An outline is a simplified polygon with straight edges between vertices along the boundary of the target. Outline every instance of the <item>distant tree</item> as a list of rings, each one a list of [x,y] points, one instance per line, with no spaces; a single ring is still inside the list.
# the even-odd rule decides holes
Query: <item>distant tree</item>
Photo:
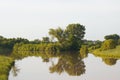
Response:
[[[36,40],[30,41],[30,43],[35,44],[40,44],[41,42],[42,41],[38,39],[34,39]]]
[[[0,40],[3,39],[5,38],[2,36],[0,36]]]
[[[0,53],[5,53],[3,54],[8,53],[6,54],[10,53],[9,54],[12,52],[13,48],[13,46],[17,43],[26,43],[24,44],[29,43],[29,40],[22,38],[5,38],[2,36],[0,36]]]
[[[107,35],[104,37],[106,40],[111,39],[118,41],[118,40],[120,37],[119,35],[115,34],[110,34],[112,35]]]
[[[93,52],[92,51],[101,47],[102,41],[96,40],[97,41],[88,40],[84,40],[84,45],[87,45],[89,52]]]
[[[49,43],[50,41],[49,37],[43,37],[42,40],[42,42]]]
[[[112,39],[107,39],[109,40],[105,40],[102,45],[101,48],[102,50],[106,50],[115,48],[116,46],[115,41]]]

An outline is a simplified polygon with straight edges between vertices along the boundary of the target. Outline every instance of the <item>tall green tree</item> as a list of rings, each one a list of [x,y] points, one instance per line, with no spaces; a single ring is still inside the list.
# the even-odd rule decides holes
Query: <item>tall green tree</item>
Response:
[[[66,28],[65,30],[64,30],[60,28],[54,29],[50,29],[49,34],[53,37],[57,39],[59,43],[62,43],[60,44],[64,47],[62,48],[66,48],[70,50],[76,50],[80,48],[78,47],[81,47],[83,37],[84,39],[85,31],[85,26],[84,26],[80,24],[69,24]]]
[[[78,49],[79,49],[79,46],[80,48],[83,42],[82,38],[83,40],[85,33],[85,27],[83,25],[79,24],[69,24],[66,29],[65,31],[67,35],[68,33],[68,39],[67,39],[70,44],[70,49],[75,49],[73,50]]]

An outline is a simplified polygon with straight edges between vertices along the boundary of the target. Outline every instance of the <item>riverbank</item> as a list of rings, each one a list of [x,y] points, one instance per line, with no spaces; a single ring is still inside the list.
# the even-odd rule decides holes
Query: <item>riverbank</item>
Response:
[[[8,80],[9,70],[10,72],[11,67],[14,62],[14,60],[12,58],[4,56],[0,56],[0,80]]]
[[[95,56],[104,57],[115,58],[120,59],[120,45],[118,45],[115,49],[111,49],[102,51],[99,50],[101,49],[97,49],[92,52]]]

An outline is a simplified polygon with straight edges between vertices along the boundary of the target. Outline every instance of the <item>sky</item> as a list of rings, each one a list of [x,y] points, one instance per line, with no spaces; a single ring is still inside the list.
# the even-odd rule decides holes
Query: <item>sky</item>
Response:
[[[49,29],[52,28],[56,28],[60,27],[64,29],[65,29],[68,24],[76,23],[80,23],[80,24],[85,26],[86,30],[85,39],[92,40],[103,40],[105,35],[113,34],[117,34],[120,35],[120,0],[0,0],[0,35],[1,35],[7,38],[15,38],[20,37],[30,39],[28,40],[40,39],[45,36],[48,36]]]

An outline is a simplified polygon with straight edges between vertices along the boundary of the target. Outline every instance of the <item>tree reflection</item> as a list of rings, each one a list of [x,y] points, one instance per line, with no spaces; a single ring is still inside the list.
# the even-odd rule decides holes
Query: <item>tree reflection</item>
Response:
[[[85,67],[84,62],[79,58],[81,57],[78,57],[79,54],[74,53],[76,54],[72,54],[68,53],[70,54],[65,54],[59,57],[58,63],[56,65],[52,65],[49,69],[51,73],[58,72],[56,73],[61,74],[63,72],[67,72],[69,75],[74,76],[79,76],[84,73],[85,73]]]
[[[52,61],[52,65],[53,66],[49,67],[50,72],[52,73],[57,72],[58,74],[62,74],[60,73],[65,72],[72,76],[79,76],[84,73],[85,73],[85,66],[84,62],[83,62],[81,57],[80,54],[81,53],[66,52],[62,53],[64,52],[60,53],[50,52],[42,52],[44,53],[36,52],[21,52],[23,53],[19,53],[21,54],[18,59],[21,59],[27,56],[40,56],[43,62],[51,62],[50,58],[51,59],[54,58],[58,58],[58,60],[57,64]],[[17,74],[19,71],[19,69],[15,66],[14,65],[12,71],[14,76],[17,76]],[[84,57],[86,56],[88,55],[84,55]]]
[[[101,59],[105,62],[104,63],[111,66],[116,64],[117,60],[118,59],[110,58],[103,58]]]
[[[20,70],[21,69],[17,69],[19,68],[15,65],[13,65],[11,71],[12,69],[13,76],[17,76]]]
[[[49,62],[49,58],[42,58],[43,62]]]

